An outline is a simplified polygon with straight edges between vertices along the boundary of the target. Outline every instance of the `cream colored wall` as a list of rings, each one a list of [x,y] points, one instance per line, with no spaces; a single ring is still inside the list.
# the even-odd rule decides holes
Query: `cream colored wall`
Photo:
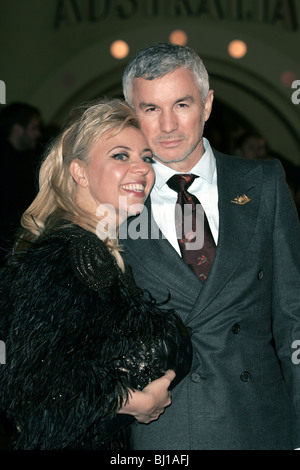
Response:
[[[157,41],[167,41],[171,31],[179,28],[185,30],[189,37],[188,45],[196,49],[208,68],[216,97],[246,117],[248,121],[261,131],[272,144],[272,148],[300,165],[300,105],[293,104],[291,98],[293,90],[282,83],[280,77],[284,71],[293,72],[295,79],[300,79],[299,48],[300,31],[290,31],[279,21],[274,25],[257,22],[213,19],[208,17],[188,18],[184,13],[181,18],[167,18],[165,13],[157,18],[146,18],[141,14],[136,18],[126,20],[112,19],[93,23],[88,21],[86,12],[87,0],[78,0],[77,4],[82,8],[83,22],[77,22],[68,0],[66,0],[68,21],[61,23],[59,29],[53,29],[57,0],[0,0],[0,79],[6,83],[6,103],[18,100],[26,101],[38,106],[41,110],[46,123],[59,123],[72,106],[99,95],[121,91],[120,85],[123,71],[128,59],[117,60],[110,57],[109,46],[114,39],[125,39],[130,47],[130,57],[140,48]],[[228,57],[227,46],[232,39],[241,39],[247,42],[248,52],[244,59],[238,60]],[[298,22],[300,29],[300,2],[296,1]],[[189,0],[199,5],[199,0]],[[120,3],[126,0],[110,0]]]

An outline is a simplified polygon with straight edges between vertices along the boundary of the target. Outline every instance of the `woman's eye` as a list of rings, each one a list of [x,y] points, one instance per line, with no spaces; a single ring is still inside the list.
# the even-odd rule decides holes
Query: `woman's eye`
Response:
[[[150,155],[149,156],[145,156],[144,155],[143,160],[145,163],[149,163],[151,164],[155,163],[155,162],[154,158]]]
[[[113,158],[117,160],[126,161],[124,160],[128,159],[128,155],[125,153],[116,153],[118,154],[113,154],[112,157]]]

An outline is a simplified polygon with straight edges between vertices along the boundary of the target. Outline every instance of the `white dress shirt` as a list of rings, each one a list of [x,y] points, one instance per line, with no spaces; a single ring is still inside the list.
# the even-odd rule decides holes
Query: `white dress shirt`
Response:
[[[207,217],[216,245],[218,241],[219,222],[217,176],[215,156],[207,139],[203,138],[205,152],[198,162],[189,172],[198,176],[187,191],[196,196],[202,205]],[[168,187],[167,182],[173,175],[179,173],[169,167],[157,161],[153,165],[156,177],[155,184],[151,192],[151,201],[153,216],[156,223],[165,237],[179,254],[181,256],[175,229],[175,206],[177,199],[177,193]]]

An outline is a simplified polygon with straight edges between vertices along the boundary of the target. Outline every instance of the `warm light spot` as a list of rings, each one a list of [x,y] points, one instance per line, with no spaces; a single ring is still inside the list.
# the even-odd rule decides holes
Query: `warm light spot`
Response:
[[[247,46],[245,42],[240,40],[234,40],[229,43],[228,50],[229,54],[234,58],[239,59],[245,56],[247,52]]]
[[[127,43],[125,41],[121,40],[117,40],[113,42],[110,47],[110,52],[113,57],[117,59],[122,59],[126,57],[128,55],[129,51],[129,47]]]
[[[169,39],[172,44],[180,45],[183,46],[187,44],[188,39],[187,35],[184,31],[180,30],[175,30],[170,34]]]
[[[290,87],[291,87],[292,84],[296,79],[297,78],[295,73],[291,71],[286,71],[282,73],[280,79],[281,77],[281,81],[285,86]]]

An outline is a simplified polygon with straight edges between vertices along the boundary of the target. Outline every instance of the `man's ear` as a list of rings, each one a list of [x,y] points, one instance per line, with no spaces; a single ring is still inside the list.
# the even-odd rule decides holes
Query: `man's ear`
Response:
[[[85,164],[81,161],[77,159],[74,159],[70,164],[70,172],[75,182],[83,188],[86,188],[88,185],[88,180],[86,174],[86,169]]]
[[[209,118],[211,113],[214,96],[214,92],[211,88],[211,90],[209,90],[205,103],[204,108],[204,113],[205,123]]]

